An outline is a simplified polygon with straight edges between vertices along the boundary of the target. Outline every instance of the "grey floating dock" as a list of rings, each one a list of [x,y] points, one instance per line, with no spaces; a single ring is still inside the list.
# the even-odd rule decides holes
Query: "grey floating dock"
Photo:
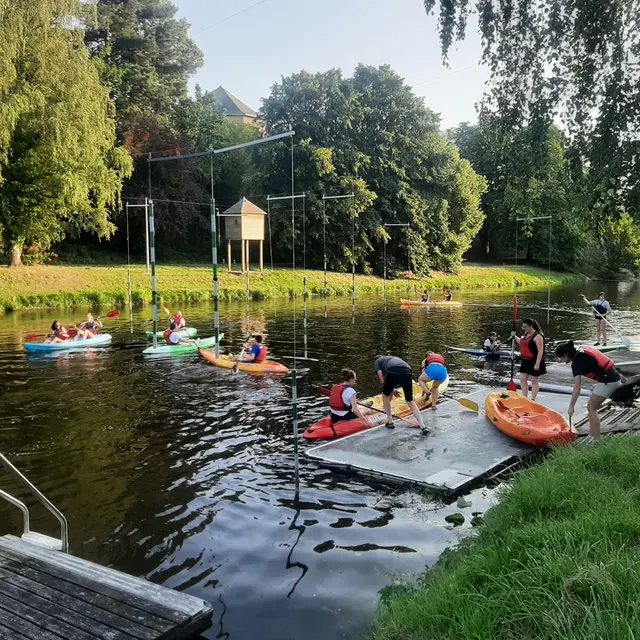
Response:
[[[47,551],[13,536],[0,536],[0,640],[190,640],[211,626],[212,608],[207,602],[98,565],[63,553]]]
[[[306,455],[323,464],[352,471],[387,481],[413,484],[444,492],[459,492],[467,485],[487,475],[500,466],[531,453],[534,449],[503,434],[491,424],[484,413],[484,402],[487,395],[499,389],[485,388],[464,397],[479,403],[480,412],[476,413],[451,400],[439,404],[436,412],[429,409],[421,413],[432,434],[423,437],[418,429],[397,421],[394,431],[382,426],[317,446],[307,451]],[[566,395],[540,393],[537,401],[566,415],[569,399]],[[586,415],[586,397],[577,404],[575,419],[579,420]]]

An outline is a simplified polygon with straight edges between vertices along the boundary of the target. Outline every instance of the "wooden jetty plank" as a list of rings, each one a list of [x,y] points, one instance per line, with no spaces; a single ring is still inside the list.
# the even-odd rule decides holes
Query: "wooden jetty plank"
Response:
[[[178,620],[177,612],[188,615],[196,615],[204,608],[210,608],[210,604],[203,600],[187,594],[174,591],[140,578],[133,577],[113,569],[103,567],[77,557],[66,554],[52,554],[38,548],[31,550],[32,545],[28,545],[15,536],[2,536],[0,540],[0,548],[29,549],[30,557],[42,559],[53,566],[73,571],[89,579],[97,580],[112,588],[130,593],[134,600],[141,601],[144,605],[145,610],[149,610],[150,603],[156,603],[158,615],[164,616],[171,620]],[[164,614],[159,611],[164,610]]]
[[[0,598],[12,598],[50,615],[91,634],[89,637],[93,639],[98,638],[102,640],[156,640],[158,636],[157,632],[144,628],[100,610],[86,603],[77,601],[36,582],[11,574],[4,570],[0,570]],[[117,623],[118,628],[102,622],[104,618]],[[19,579],[12,581],[5,581],[7,576]],[[131,629],[131,633],[126,633],[127,625]],[[17,586],[14,582],[19,582],[21,586]]]
[[[0,640],[22,640],[26,637],[20,634],[19,634],[1,624],[0,625]]]
[[[109,611],[95,606],[83,600],[77,599],[61,591],[54,589],[27,577],[21,573],[19,567],[12,571],[7,564],[0,569],[0,581],[5,582],[28,592],[35,593],[51,602],[56,603],[70,611],[85,615],[100,624],[105,625],[116,630],[125,632],[132,636],[141,640],[154,640],[157,636],[157,632],[147,628]]]
[[[22,640],[23,638],[27,640],[67,640],[65,637],[51,632],[41,627],[21,618],[17,615],[7,611],[2,611],[1,618],[1,623],[14,632],[14,635],[10,636],[13,640]]]
[[[55,590],[66,594],[79,600],[116,613],[120,616],[159,632],[164,632],[171,628],[171,622],[163,619],[159,619],[137,608],[132,607],[116,598],[112,598],[96,592],[90,588],[84,588],[65,580],[42,571],[37,567],[2,548],[0,552],[0,566],[19,573],[35,581],[46,585]]]

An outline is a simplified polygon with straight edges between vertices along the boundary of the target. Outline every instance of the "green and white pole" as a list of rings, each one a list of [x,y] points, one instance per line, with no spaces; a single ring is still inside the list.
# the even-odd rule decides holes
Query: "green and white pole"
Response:
[[[215,206],[215,199],[212,192],[211,203],[211,220],[212,242],[213,283],[214,301],[215,346],[215,351],[216,357],[220,356],[219,338],[220,330],[219,305],[219,291],[218,268],[217,239],[216,213]]]
[[[153,348],[157,349],[158,315],[158,304],[157,290],[156,267],[155,241],[154,205],[152,200],[148,200],[149,243],[152,285],[153,322]]]
[[[298,427],[297,404],[297,373],[295,367],[295,361],[294,363],[294,367],[292,371],[292,406],[293,428],[294,450],[295,483],[296,489],[296,498],[299,493],[299,446]]]

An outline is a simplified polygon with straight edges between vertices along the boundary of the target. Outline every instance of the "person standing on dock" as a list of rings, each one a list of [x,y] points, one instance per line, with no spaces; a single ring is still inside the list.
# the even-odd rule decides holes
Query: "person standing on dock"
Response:
[[[584,295],[583,298],[593,307],[596,324],[597,334],[595,346],[601,345],[606,346],[607,342],[606,325],[605,317],[611,311],[611,307],[605,296],[605,292],[600,292],[599,296],[596,300],[588,301]]]
[[[410,408],[424,435],[428,434],[429,431],[424,424],[419,408],[413,399],[413,375],[412,370],[409,364],[400,358],[392,356],[381,356],[376,358],[374,365],[375,370],[382,386],[383,403],[385,412],[387,416],[386,426],[391,429],[395,428],[391,410],[391,397],[394,391],[398,387],[402,387],[406,404]]]
[[[543,375],[547,373],[544,359],[545,351],[545,345],[544,336],[537,321],[533,319],[524,319],[522,323],[523,337],[518,337],[515,331],[510,335],[519,345],[522,360],[520,370],[521,391],[524,396],[528,398],[528,389],[529,379],[531,379],[532,389],[531,399],[535,401],[539,391],[539,376]]]
[[[448,374],[444,357],[429,350],[422,363],[422,367],[423,371],[419,377],[418,382],[422,388],[424,397],[427,398],[431,397],[431,406],[432,410],[436,410],[439,393],[439,386],[447,380]],[[432,381],[431,389],[426,385]]]
[[[581,392],[581,376],[597,381],[587,405],[590,428],[590,435],[595,439],[600,438],[600,419],[598,411],[603,402],[613,394],[619,387],[627,382],[626,378],[615,369],[615,363],[610,358],[593,347],[583,346],[576,349],[572,340],[557,347],[555,353],[559,361],[566,363],[571,363],[572,373],[574,377],[574,388],[568,410],[568,416],[573,416],[576,403]]]

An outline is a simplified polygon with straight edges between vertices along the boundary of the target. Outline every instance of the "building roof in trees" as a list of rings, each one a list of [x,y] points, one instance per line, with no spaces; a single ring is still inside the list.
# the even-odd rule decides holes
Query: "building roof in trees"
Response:
[[[264,211],[244,197],[221,214],[224,216],[245,215],[267,215],[265,211]]]
[[[252,109],[236,97],[221,86],[220,86],[212,92],[219,103],[229,116],[241,116],[253,118],[257,118],[257,113]]]

